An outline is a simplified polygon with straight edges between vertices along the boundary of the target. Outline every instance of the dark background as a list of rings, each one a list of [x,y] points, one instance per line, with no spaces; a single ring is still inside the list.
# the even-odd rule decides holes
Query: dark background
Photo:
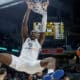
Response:
[[[50,0],[50,4],[48,8],[48,21],[63,21],[65,26],[65,39],[63,40],[57,40],[46,38],[46,40],[43,46],[44,48],[49,47],[54,48],[58,47],[62,47],[64,45],[71,45],[73,49],[77,48],[80,43],[80,10],[79,6],[80,2],[79,0]],[[5,48],[5,46],[9,48],[16,48],[20,49],[21,47],[21,35],[20,31],[21,33],[22,20],[24,15],[27,8],[27,7],[24,1],[22,0],[13,0],[12,2],[6,3],[5,1],[5,4],[0,4],[0,46],[4,46]],[[32,12],[30,16],[29,25],[30,26],[32,25],[31,21],[40,20],[37,17],[40,15],[35,14]],[[28,28],[31,30],[31,27]],[[20,3],[18,2],[23,1]],[[18,3],[19,4],[17,4],[14,3]],[[12,4],[16,4],[15,5],[14,5]],[[12,5],[14,6],[9,6]],[[9,7],[4,7],[7,6]]]

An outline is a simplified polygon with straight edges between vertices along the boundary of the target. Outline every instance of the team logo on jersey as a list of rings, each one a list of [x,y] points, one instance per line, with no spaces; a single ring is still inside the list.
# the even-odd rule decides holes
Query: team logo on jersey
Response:
[[[27,38],[27,42],[30,42],[32,40],[28,39]]]
[[[28,43],[29,48],[32,48],[32,43]]]

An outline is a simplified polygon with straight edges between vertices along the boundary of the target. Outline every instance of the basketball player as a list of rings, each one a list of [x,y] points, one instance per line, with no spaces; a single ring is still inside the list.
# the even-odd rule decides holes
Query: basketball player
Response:
[[[41,48],[41,46],[42,46],[45,39],[45,34],[46,28],[43,24],[41,27],[42,27],[42,31],[41,29],[38,35],[38,32],[36,30],[32,30],[30,33],[30,35],[28,35],[28,20],[31,9],[32,11],[33,6],[34,5],[32,5],[28,2],[27,1],[28,8],[26,12],[23,20],[22,29],[22,39],[23,43],[21,53],[19,57],[17,57],[13,55],[6,53],[0,53],[0,63],[5,64],[13,68],[18,71],[24,72],[29,74],[33,74],[39,72],[41,72],[43,69],[48,68],[49,68],[49,72],[54,72],[56,63],[56,60],[55,59],[50,57],[51,58],[46,58],[42,60],[37,60],[39,52],[40,52]],[[43,17],[42,21],[45,20],[44,22],[48,21],[46,19],[48,18],[44,19],[44,17]]]

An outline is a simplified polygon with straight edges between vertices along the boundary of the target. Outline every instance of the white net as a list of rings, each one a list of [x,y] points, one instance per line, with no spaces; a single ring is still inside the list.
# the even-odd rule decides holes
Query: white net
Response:
[[[39,3],[47,2],[47,0],[30,0],[30,2],[38,3],[41,2]]]

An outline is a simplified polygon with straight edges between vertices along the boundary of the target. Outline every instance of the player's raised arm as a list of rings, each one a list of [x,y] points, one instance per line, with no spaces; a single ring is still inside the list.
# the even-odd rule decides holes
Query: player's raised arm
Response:
[[[44,2],[43,1],[42,6],[44,11],[47,11],[47,9],[49,5],[49,0],[48,0]]]
[[[42,18],[42,22],[40,34],[39,39],[40,44],[43,45],[43,44],[45,40],[46,30],[47,18],[47,14],[48,13],[44,14]]]
[[[46,31],[47,19],[47,8],[49,4],[49,1],[47,0],[47,2],[44,2],[42,5],[44,9],[44,11],[42,13],[42,24],[40,34],[39,41],[42,46],[45,40]]]
[[[45,34],[47,33],[43,32],[40,32],[39,42],[42,46],[45,40]]]
[[[24,42],[28,35],[28,21],[30,12],[32,7],[30,3],[28,2],[26,2],[28,7],[23,19],[22,28],[21,35],[22,33],[22,42]]]

